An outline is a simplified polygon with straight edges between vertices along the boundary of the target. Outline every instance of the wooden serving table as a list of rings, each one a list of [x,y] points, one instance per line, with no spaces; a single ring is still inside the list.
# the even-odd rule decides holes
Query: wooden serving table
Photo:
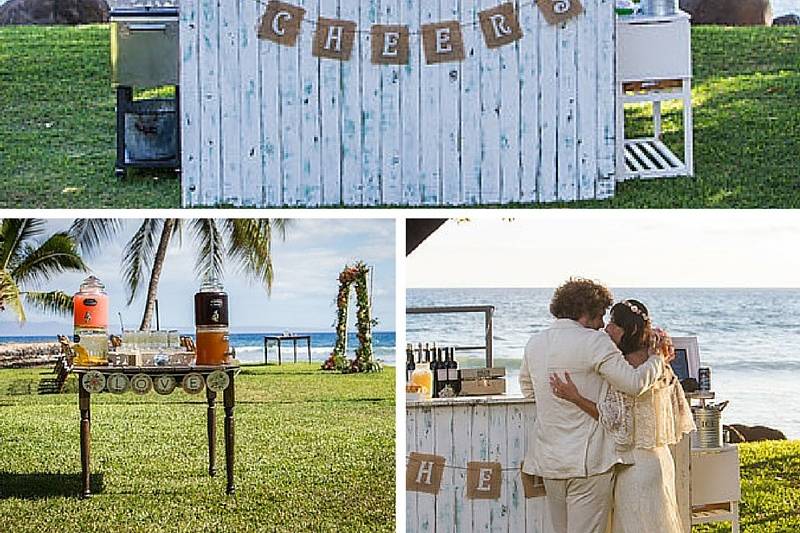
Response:
[[[264,336],[264,350],[265,364],[268,364],[268,355],[270,343],[273,342],[277,344],[277,352],[278,364],[281,365],[281,345],[283,341],[291,341],[293,345],[294,362],[297,363],[297,341],[306,341],[308,360],[310,364],[312,360],[311,351],[311,335],[287,335],[285,336]]]
[[[222,392],[225,414],[224,425],[226,472],[227,477],[226,494],[231,495],[235,493],[234,478],[234,431],[235,377],[241,368],[237,365],[202,366],[76,366],[71,370],[78,376],[78,390],[80,415],[81,462],[82,470],[81,497],[86,498],[91,496],[90,482],[91,430],[91,395],[100,392],[122,393],[132,389],[138,394],[147,394],[152,388],[159,394],[168,395],[181,385],[188,393],[200,393],[205,387],[207,403],[207,423],[209,475],[216,476],[216,400],[218,392]]]

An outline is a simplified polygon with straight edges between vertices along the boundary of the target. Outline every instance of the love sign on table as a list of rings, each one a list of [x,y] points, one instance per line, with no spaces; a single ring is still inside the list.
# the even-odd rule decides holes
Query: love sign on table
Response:
[[[407,64],[409,60],[409,44],[411,32],[408,25],[373,25],[369,31],[357,29],[357,23],[349,20],[319,17],[316,21],[310,21],[315,27],[312,56],[343,61],[349,61],[357,34],[364,33],[371,35],[372,41],[371,61],[375,64]],[[462,29],[472,29],[476,23],[462,24],[457,20],[423,24],[417,33],[421,35],[426,64],[464,61],[465,56]],[[297,43],[306,12],[304,8],[276,0],[270,0],[258,28],[258,37],[285,46],[294,47]],[[487,47],[496,48],[514,43],[523,37],[515,4],[508,2],[479,12],[479,22]],[[562,24],[584,11],[579,0],[538,0],[537,4],[547,22],[551,24]]]

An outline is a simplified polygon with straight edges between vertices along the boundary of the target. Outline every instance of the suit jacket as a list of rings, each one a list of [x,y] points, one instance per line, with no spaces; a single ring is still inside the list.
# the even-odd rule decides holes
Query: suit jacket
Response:
[[[531,337],[526,346],[520,374],[520,383],[523,395],[536,400],[536,419],[528,434],[529,439],[523,470],[527,473],[551,479],[565,479],[590,476],[605,472],[618,463],[631,464],[631,457],[616,449],[613,437],[594,419],[572,403],[554,396],[549,385],[549,376],[555,372],[563,379],[564,371],[569,371],[572,379],[583,396],[599,404],[610,386],[624,393],[637,396],[649,389],[663,371],[659,356],[652,356],[638,368],[632,367],[606,333],[588,328],[571,319],[557,319],[548,329]]]

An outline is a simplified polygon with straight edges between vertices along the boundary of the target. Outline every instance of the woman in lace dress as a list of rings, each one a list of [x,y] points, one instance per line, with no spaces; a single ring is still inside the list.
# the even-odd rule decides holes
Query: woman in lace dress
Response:
[[[634,462],[632,466],[621,467],[617,471],[611,529],[612,533],[640,533],[644,532],[677,533],[683,531],[678,511],[675,489],[675,475],[673,459],[668,446],[679,441],[683,435],[695,429],[689,406],[678,380],[668,363],[675,357],[671,341],[665,332],[652,328],[648,311],[642,303],[635,300],[624,300],[611,308],[611,319],[606,331],[632,366],[636,367],[646,361],[651,351],[661,352],[664,362],[664,370],[660,379],[650,390],[635,398],[610,388],[599,405],[581,396],[567,372],[563,380],[557,375],[551,376],[551,385],[556,396],[574,403],[601,423],[613,436],[621,450],[632,454]]]

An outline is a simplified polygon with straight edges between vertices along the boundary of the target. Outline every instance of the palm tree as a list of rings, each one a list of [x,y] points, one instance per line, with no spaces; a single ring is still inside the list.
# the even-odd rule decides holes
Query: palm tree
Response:
[[[150,329],[159,282],[168,249],[173,239],[182,240],[183,231],[188,231],[195,245],[195,271],[199,278],[214,277],[222,280],[226,261],[232,262],[236,270],[262,284],[270,292],[274,274],[271,259],[272,231],[277,231],[283,239],[289,221],[281,219],[144,219],[125,247],[122,260],[122,272],[128,295],[128,306],[132,303],[144,288],[146,281],[147,295],[140,330]],[[82,248],[91,253],[117,233],[122,225],[117,221],[108,219],[78,220],[73,228]]]
[[[41,219],[0,219],[0,311],[8,309],[14,313],[20,322],[24,322],[26,318],[24,302],[43,311],[56,314],[68,314],[72,312],[72,297],[61,291],[40,291],[34,289],[59,274],[70,271],[84,271],[88,270],[79,253],[77,241],[67,232],[59,232],[42,239],[46,229],[46,221]]]

